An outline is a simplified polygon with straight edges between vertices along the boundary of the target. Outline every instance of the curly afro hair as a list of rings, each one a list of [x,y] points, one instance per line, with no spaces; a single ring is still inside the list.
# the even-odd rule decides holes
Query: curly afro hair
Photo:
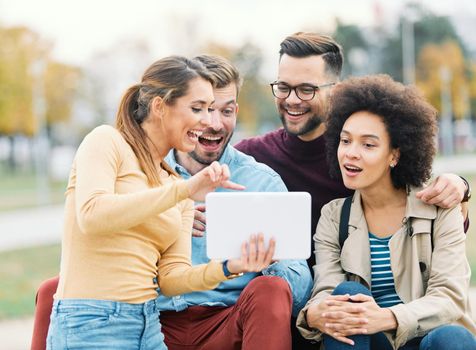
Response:
[[[341,177],[337,154],[342,128],[347,119],[353,114],[360,111],[367,111],[381,117],[389,136],[392,148],[398,148],[400,152],[399,162],[391,172],[392,183],[397,188],[404,188],[408,185],[413,186],[421,186],[430,178],[433,159],[436,152],[436,139],[437,125],[436,121],[437,111],[423,97],[415,87],[406,86],[393,80],[390,76],[381,74],[363,77],[351,78],[337,85],[332,92],[325,136],[327,148],[327,157],[331,175],[337,177]]]

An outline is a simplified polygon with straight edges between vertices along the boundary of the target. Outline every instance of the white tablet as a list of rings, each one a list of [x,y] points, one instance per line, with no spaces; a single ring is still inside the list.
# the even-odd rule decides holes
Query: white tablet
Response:
[[[248,240],[251,234],[264,233],[265,241],[267,247],[270,237],[274,237],[276,241],[276,247],[274,259],[278,260],[285,259],[306,259],[310,257],[311,251],[311,195],[306,192],[213,192],[206,195],[206,217],[207,223],[206,232],[207,254],[210,259],[218,259],[222,260],[240,257],[240,249],[242,242]]]

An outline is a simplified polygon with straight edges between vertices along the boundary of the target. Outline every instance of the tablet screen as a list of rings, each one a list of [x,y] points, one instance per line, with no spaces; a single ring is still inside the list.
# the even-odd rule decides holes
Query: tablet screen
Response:
[[[214,192],[208,194],[206,198],[206,213],[207,227],[206,231],[207,249],[208,258],[222,260],[240,257],[240,249],[242,242],[247,241],[251,234],[264,233],[265,241],[267,247],[270,237],[276,238],[276,248],[274,256],[275,260],[288,259],[306,259],[310,257],[311,251],[311,195],[306,192]]]

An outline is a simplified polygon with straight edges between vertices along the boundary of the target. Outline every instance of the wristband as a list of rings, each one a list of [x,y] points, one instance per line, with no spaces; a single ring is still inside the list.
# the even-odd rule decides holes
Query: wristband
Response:
[[[231,279],[243,276],[243,273],[231,273],[228,269],[227,264],[228,260],[224,260],[226,261],[223,261],[222,266],[224,274],[227,279]]]
[[[465,184],[466,190],[465,190],[463,198],[461,202],[468,202],[471,197],[471,188],[467,180],[464,178],[460,176],[460,177],[463,181]]]
[[[230,272],[229,269],[228,271],[227,264],[228,260],[224,260],[226,261],[223,261],[222,265],[223,271],[225,276],[227,277],[232,274]]]

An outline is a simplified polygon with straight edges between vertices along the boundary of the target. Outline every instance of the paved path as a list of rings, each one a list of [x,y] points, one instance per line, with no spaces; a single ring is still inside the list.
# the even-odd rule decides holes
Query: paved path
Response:
[[[0,329],[1,349],[10,350],[26,350],[30,349],[31,344],[31,340],[33,325],[33,317],[21,319],[14,320],[0,321]]]
[[[476,174],[476,155],[472,154],[468,155],[461,155],[449,157],[439,157],[434,161],[433,171],[435,175],[440,174],[446,172],[456,173],[461,175],[466,174]]]
[[[59,242],[61,240],[61,236],[63,221],[63,205],[39,207],[4,212],[0,213],[0,251],[8,250],[36,245],[40,245]]]

